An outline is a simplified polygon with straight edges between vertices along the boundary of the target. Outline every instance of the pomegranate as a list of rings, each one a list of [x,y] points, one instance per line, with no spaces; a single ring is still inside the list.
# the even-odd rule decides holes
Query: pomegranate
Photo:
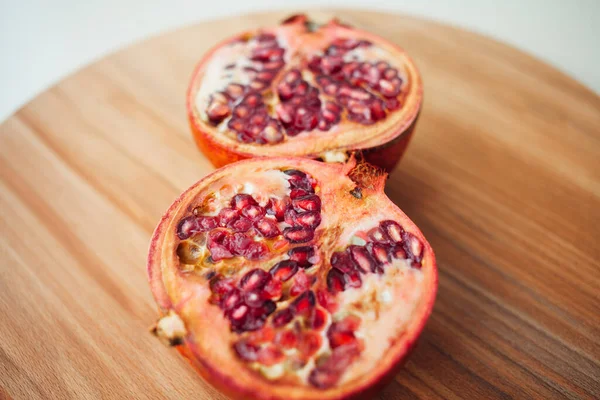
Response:
[[[301,156],[330,161],[345,161],[350,151],[361,150],[366,160],[390,171],[395,166],[406,148],[418,116],[422,99],[422,83],[415,65],[402,49],[379,36],[347,26],[335,20],[321,26],[311,23],[304,14],[288,18],[279,26],[242,33],[217,45],[204,57],[195,70],[187,95],[187,106],[190,125],[197,145],[216,167],[235,161],[256,156]]]
[[[306,158],[272,158],[244,160],[219,169],[192,186],[177,199],[162,218],[152,238],[148,261],[149,282],[162,314],[154,329],[155,334],[184,354],[206,380],[235,399],[342,399],[363,396],[386,382],[404,360],[416,341],[432,309],[437,287],[436,261],[430,246],[413,222],[384,195],[383,188],[386,174],[379,169],[351,158],[345,163],[324,163]]]

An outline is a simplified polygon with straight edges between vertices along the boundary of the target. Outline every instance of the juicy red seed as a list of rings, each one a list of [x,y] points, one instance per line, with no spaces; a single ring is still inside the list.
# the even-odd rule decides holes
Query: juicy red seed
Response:
[[[334,313],[337,309],[337,305],[334,298],[332,294],[325,290],[319,290],[317,293],[317,297],[319,304],[331,313]]]
[[[254,93],[248,95],[242,100],[242,104],[244,104],[250,107],[251,108],[255,108],[258,106],[263,105],[262,97],[258,94]]]
[[[357,330],[361,324],[361,320],[358,316],[352,315],[348,315],[340,320],[335,322],[332,326],[331,329],[335,331],[348,331],[352,332]]]
[[[308,379],[309,383],[313,386],[320,389],[326,389],[334,386],[338,381],[342,374],[337,371],[319,368],[315,368],[310,372]]]
[[[302,77],[301,72],[297,69],[292,69],[286,73],[283,79],[283,81],[290,84],[295,82],[301,79]]]
[[[234,349],[237,354],[242,360],[252,362],[258,360],[258,353],[260,349],[258,346],[243,339],[234,344]]]
[[[229,310],[228,315],[229,319],[233,322],[240,322],[242,321],[248,316],[249,308],[247,305],[243,304],[239,304],[233,308]]]
[[[212,260],[216,262],[217,262],[223,259],[228,259],[234,257],[233,253],[230,251],[224,246],[215,242],[213,242],[208,244],[208,248],[211,255]]]
[[[253,243],[252,239],[247,236],[243,233],[236,233],[229,235],[227,235],[223,241],[223,245],[231,252],[238,255],[242,255],[247,248]]]
[[[177,234],[180,239],[184,240],[188,238],[193,234],[201,230],[200,224],[198,223],[198,219],[194,216],[190,216],[181,220],[178,225],[177,230]]]
[[[293,199],[300,197],[302,197],[310,194],[311,193],[303,189],[299,189],[295,188],[291,190],[290,194],[290,198]]]
[[[233,111],[233,116],[240,119],[244,119],[249,116],[250,112],[250,108],[244,105],[237,105]],[[242,130],[240,129],[234,129],[237,130]],[[240,124],[242,124],[241,121]]]
[[[345,283],[344,282],[344,278],[343,274],[339,271],[335,269],[331,269],[328,273],[327,278],[327,284],[328,288],[331,293],[335,294],[344,290]]]
[[[254,221],[260,218],[265,214],[265,210],[261,207],[258,205],[249,205],[242,209],[242,215]]]
[[[287,201],[284,199],[280,199],[270,198],[266,206],[266,213],[270,215],[274,215],[278,221],[283,221],[286,208]]]
[[[313,291],[306,291],[294,300],[291,305],[290,308],[298,314],[308,315],[309,311],[315,306],[316,302],[315,295]]]
[[[328,337],[331,348],[334,349],[341,346],[350,344],[356,340],[355,335],[351,332],[332,332],[331,329],[328,332]]]
[[[290,349],[296,347],[298,339],[297,335],[293,331],[289,330],[285,330],[278,332],[275,338],[274,343],[279,345],[285,349]]]
[[[344,273],[348,273],[356,269],[356,265],[350,255],[348,251],[342,252],[337,252],[333,254],[330,260],[331,266],[336,269]]]
[[[232,198],[230,206],[234,209],[240,210],[248,206],[252,205],[257,206],[258,204],[254,198],[251,195],[247,194],[243,194],[239,193],[241,194],[237,194]]]
[[[202,231],[205,231],[213,229],[217,227],[218,225],[217,220],[215,217],[207,216],[201,216],[197,218],[199,226],[200,226]]]
[[[412,261],[412,266],[420,269],[423,255],[423,245],[419,239],[413,234],[409,232],[404,232],[402,237],[404,244],[404,248],[408,256]]]
[[[271,279],[264,288],[264,294],[267,298],[276,300],[280,298],[282,294],[282,285],[281,281],[273,279]]]
[[[207,115],[210,121],[214,124],[218,124],[224,120],[231,112],[231,108],[226,104],[214,102],[211,102],[207,109]]]
[[[224,310],[230,310],[242,303],[242,296],[239,290],[236,289],[229,292],[223,296],[221,302],[220,307]]]
[[[233,230],[235,232],[245,232],[249,230],[252,226],[252,222],[248,219],[244,217],[242,217],[230,222],[227,226]]]
[[[359,288],[362,286],[362,282],[359,271],[351,271],[344,274],[345,288]]]
[[[387,243],[391,242],[391,240],[385,231],[379,227],[378,227],[371,229],[368,233],[369,238],[374,241],[383,243]]]
[[[316,330],[320,330],[324,327],[326,322],[327,316],[326,312],[323,309],[319,308],[315,308],[311,316],[310,322],[310,326],[311,328]]]
[[[262,290],[271,278],[268,273],[260,269],[253,269],[244,275],[240,282],[240,288],[245,291]]]
[[[390,257],[397,259],[406,259],[408,258],[407,253],[404,248],[402,244],[397,244],[390,247],[389,253]]]
[[[252,308],[256,308],[262,306],[264,303],[264,299],[263,299],[260,291],[248,291],[250,292],[246,292],[244,296],[244,300],[245,304]]]
[[[242,85],[234,83],[231,84],[229,84],[225,90],[228,95],[234,100],[241,97],[244,93],[246,88]]]
[[[287,260],[283,260],[275,265],[275,266],[271,268],[270,273],[275,279],[282,281],[286,281],[290,279],[295,275],[298,270],[298,265],[295,261]]]
[[[309,131],[315,128],[318,122],[318,113],[310,111],[302,107],[297,110],[293,123],[294,123],[294,127],[302,131]]]
[[[300,267],[307,268],[312,266],[311,258],[315,256],[315,250],[313,246],[300,246],[290,249],[287,253],[290,259],[297,262]]]
[[[227,232],[224,230],[214,230],[208,233],[208,243],[209,245],[213,243],[222,244],[227,236]]]
[[[285,51],[283,48],[275,47],[269,47],[265,48],[258,48],[254,51],[252,57],[251,55],[251,60],[256,61],[262,62],[266,62],[276,60],[282,58]]]
[[[343,63],[342,57],[336,56],[330,56],[322,58],[321,63],[321,70],[326,74],[330,75],[335,73],[341,70]]]
[[[292,199],[292,206],[298,211],[321,211],[321,202],[320,198],[316,195],[308,195],[304,196],[298,198]]]
[[[257,361],[262,364],[266,366],[271,366],[283,361],[284,357],[283,352],[279,349],[269,344],[268,346],[261,348],[258,353]]]
[[[294,317],[292,310],[289,308],[287,308],[280,311],[276,312],[273,316],[272,322],[274,327],[280,327],[290,322]]]
[[[285,228],[283,234],[286,239],[291,243],[304,243],[310,241],[314,238],[314,232],[312,229],[299,226],[295,227]]]
[[[232,130],[237,132],[241,132],[244,129],[245,123],[244,121],[240,119],[237,119],[231,118],[228,123],[228,127]]]
[[[394,110],[398,109],[401,105],[401,103],[395,98],[390,98],[385,100],[385,105],[386,109],[390,110]]]
[[[226,226],[239,217],[239,211],[231,208],[223,208],[219,213],[218,217],[219,221],[219,225],[224,227]]]
[[[316,332],[306,331],[299,338],[297,346],[298,350],[302,356],[306,357],[310,357],[318,351],[322,344],[322,339],[320,335]]]
[[[297,224],[307,228],[314,229],[321,223],[321,217],[319,212],[313,211],[310,211],[302,213],[296,215],[296,222]]]
[[[375,121],[381,120],[381,119],[385,118],[386,114],[384,109],[384,105],[382,101],[378,99],[375,100],[375,101],[371,103],[370,108],[371,118]]]
[[[260,260],[268,255],[268,249],[266,245],[258,242],[254,242],[243,252],[243,256],[249,260]]]
[[[279,228],[274,220],[270,218],[264,218],[255,223],[255,228],[263,237],[267,238],[271,238],[276,237],[281,234]]]
[[[294,226],[296,225],[296,217],[297,215],[296,210],[295,212],[293,208],[288,208],[285,212],[284,217],[284,221],[288,224]]]
[[[292,188],[297,188],[305,190],[311,193],[314,193],[314,190],[309,180],[308,176],[304,173],[300,171],[296,170],[285,170],[284,173],[289,176],[288,180]]]
[[[376,271],[376,263],[375,259],[371,256],[365,247],[359,246],[350,246],[350,253],[352,258],[357,266],[361,269],[363,273]]]
[[[400,93],[402,84],[402,79],[396,77],[389,80],[383,79],[379,80],[379,91],[383,96],[388,97],[395,97]]]
[[[210,286],[212,293],[213,293],[218,296],[221,297],[227,293],[228,293],[236,288],[235,287],[232,280],[228,279],[218,279],[211,282]]]
[[[386,264],[390,262],[390,261],[387,249],[389,247],[380,243],[375,243],[371,242],[366,245],[367,249],[374,258],[379,264]]]
[[[301,270],[295,275],[293,284],[289,292],[290,296],[296,296],[310,289],[312,282],[312,278],[305,273],[304,270]]]

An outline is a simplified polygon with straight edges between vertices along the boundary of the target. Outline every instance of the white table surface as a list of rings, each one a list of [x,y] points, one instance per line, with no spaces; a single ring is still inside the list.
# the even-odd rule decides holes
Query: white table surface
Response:
[[[384,0],[330,0],[312,1],[290,0],[230,0],[226,1],[178,0],[165,1],[131,0],[0,0],[0,122],[36,95],[72,72],[101,57],[141,39],[185,25],[204,20],[247,12],[286,8],[295,11],[313,7],[352,7],[400,12],[445,22],[496,38],[528,52],[564,71],[596,92],[600,94],[600,0]]]

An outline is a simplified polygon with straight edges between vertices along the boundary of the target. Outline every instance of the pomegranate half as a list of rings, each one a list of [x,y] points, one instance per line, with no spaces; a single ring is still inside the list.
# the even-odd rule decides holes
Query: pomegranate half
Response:
[[[187,95],[187,108],[190,125],[197,145],[215,166],[220,167],[234,161],[259,156],[301,156],[329,161],[345,161],[351,151],[361,150],[366,160],[389,171],[396,165],[408,144],[418,116],[422,100],[422,85],[420,76],[413,62],[402,49],[379,36],[344,25],[335,20],[319,27],[302,15],[297,15],[286,20],[279,26],[242,33],[217,45],[204,57],[195,70]]]
[[[437,272],[435,258],[430,246],[416,226],[383,192],[385,173],[366,163],[357,164],[353,157],[346,163],[324,163],[306,158],[272,158],[244,160],[217,170],[188,189],[170,207],[155,230],[150,246],[148,262],[149,281],[162,315],[152,331],[180,351],[209,383],[236,399],[345,399],[365,396],[388,381],[414,345],[432,309],[437,287]]]

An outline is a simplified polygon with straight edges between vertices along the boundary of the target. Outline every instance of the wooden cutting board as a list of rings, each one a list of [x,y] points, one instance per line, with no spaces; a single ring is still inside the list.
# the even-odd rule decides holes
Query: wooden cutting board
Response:
[[[440,269],[439,293],[434,312],[410,361],[378,398],[382,399],[437,398],[598,398],[600,392],[600,98],[571,78],[519,51],[479,35],[427,21],[385,13],[342,11],[310,13],[319,22],[336,15],[352,24],[391,39],[407,49],[420,67],[425,83],[425,102],[416,134],[399,169],[392,174],[386,190],[392,199],[420,226],[436,252]],[[287,13],[267,13],[208,22],[149,39],[103,59],[78,72],[38,96],[0,126],[0,397],[17,399],[124,398],[219,399],[225,398],[203,382],[176,352],[164,347],[146,331],[158,315],[146,279],[145,262],[149,236],[162,213],[179,193],[213,169],[194,146],[185,118],[184,94],[194,64],[213,43],[238,31],[280,21]]]

